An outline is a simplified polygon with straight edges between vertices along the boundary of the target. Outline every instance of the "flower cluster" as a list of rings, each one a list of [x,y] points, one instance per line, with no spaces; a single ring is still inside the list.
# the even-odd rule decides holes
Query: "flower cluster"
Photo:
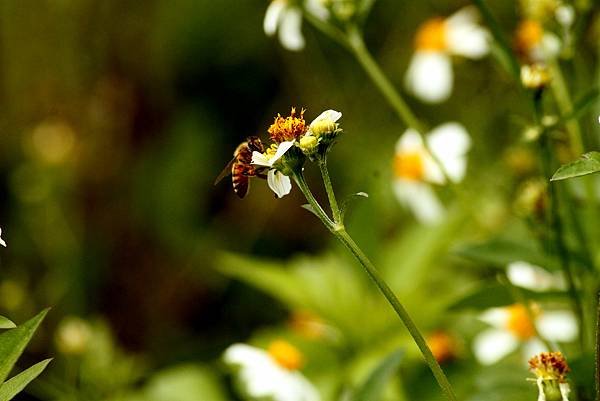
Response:
[[[566,380],[566,375],[570,370],[565,358],[561,352],[543,352],[532,357],[529,361],[529,369],[536,375],[536,382],[539,390],[538,401],[568,401],[568,397],[570,392],[570,387]]]
[[[301,170],[307,156],[311,159],[325,155],[341,131],[337,122],[343,116],[340,112],[333,110],[327,110],[322,113],[307,126],[304,116],[305,110],[303,109],[298,113],[296,109],[292,108],[289,116],[284,117],[279,114],[268,129],[269,136],[273,143],[262,153],[255,150],[252,154],[251,164],[268,169],[267,180],[269,186],[279,199],[291,192],[291,181],[289,176]]]

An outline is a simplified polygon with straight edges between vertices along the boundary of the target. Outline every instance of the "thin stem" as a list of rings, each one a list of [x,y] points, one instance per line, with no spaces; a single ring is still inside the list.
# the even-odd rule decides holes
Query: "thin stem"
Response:
[[[293,177],[317,216],[329,230],[352,254],[364,268],[369,276],[375,283],[407,329],[418,347],[447,399],[451,401],[457,401],[457,398],[448,379],[433,355],[423,336],[406,310],[369,259],[349,235],[341,224],[335,224],[330,220],[312,194],[301,172]],[[335,198],[332,190],[331,194]]]
[[[520,80],[520,70],[519,63],[514,54],[510,46],[508,41],[502,31],[502,30],[484,0],[471,0],[479,10],[482,16],[489,28],[499,48],[502,52],[508,64],[509,71],[513,75],[515,79]]]
[[[326,156],[318,160],[319,169],[320,169],[326,191],[332,212],[334,223],[343,225],[342,217],[340,209],[337,202],[329,174],[327,166],[327,161]]]

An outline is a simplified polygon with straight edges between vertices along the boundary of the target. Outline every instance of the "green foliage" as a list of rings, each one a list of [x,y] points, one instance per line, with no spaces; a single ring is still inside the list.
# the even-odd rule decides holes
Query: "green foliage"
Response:
[[[0,316],[0,329],[8,329],[15,328],[16,326],[12,321],[7,318],[3,316]]]
[[[352,401],[377,401],[381,399],[381,396],[385,387],[388,383],[393,374],[397,371],[404,356],[404,350],[399,350],[394,352],[381,361],[381,363],[371,372],[369,376],[352,398]]]
[[[11,399],[43,371],[50,361],[50,359],[45,360],[34,365],[17,375],[6,381],[5,381],[17,360],[23,352],[38,327],[46,315],[49,310],[46,309],[22,325],[5,332],[0,335],[0,382],[3,382],[0,388],[0,401],[7,401]]]
[[[583,176],[600,172],[600,152],[592,151],[584,154],[578,159],[559,168],[552,177],[550,181],[556,181]]]

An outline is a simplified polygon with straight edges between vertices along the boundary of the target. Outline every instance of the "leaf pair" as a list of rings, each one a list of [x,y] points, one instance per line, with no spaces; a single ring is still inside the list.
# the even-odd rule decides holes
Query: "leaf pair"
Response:
[[[47,359],[32,366],[15,376],[5,381],[20,356],[31,339],[36,330],[47,313],[46,309],[24,324],[0,334],[0,384],[0,401],[6,401],[10,400],[14,397],[42,372],[52,359]],[[15,327],[14,323],[4,317],[0,317],[0,328],[6,328]]]

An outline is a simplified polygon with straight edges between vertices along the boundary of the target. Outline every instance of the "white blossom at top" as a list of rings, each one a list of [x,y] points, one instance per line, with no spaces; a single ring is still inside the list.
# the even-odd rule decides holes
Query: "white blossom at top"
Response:
[[[280,365],[267,351],[244,344],[234,344],[227,349],[224,355],[224,361],[238,369],[237,376],[243,391],[254,400],[268,399],[274,401],[320,401],[321,397],[315,387],[297,370],[290,370]]]
[[[488,31],[478,24],[478,12],[472,7],[465,7],[446,19],[438,18],[427,21],[420,28],[416,35],[415,52],[410,62],[405,78],[405,87],[414,95],[424,102],[435,103],[444,101],[450,96],[453,85],[453,76],[451,56],[460,56],[472,59],[478,59],[486,55],[489,51],[489,36]]]
[[[524,261],[516,261],[511,263],[507,267],[507,276],[509,280],[513,285],[534,291],[541,292],[551,290],[565,290],[565,282],[561,272],[556,272],[552,273],[540,267]]]
[[[394,191],[398,200],[413,212],[417,219],[423,223],[435,223],[443,216],[444,209],[430,184],[442,185],[446,183],[445,177],[439,166],[424,145],[421,136],[414,129],[408,129],[400,138],[396,144],[394,164]],[[454,182],[459,182],[465,177],[467,161],[466,155],[472,143],[466,129],[460,124],[453,121],[439,126],[426,135],[426,139],[428,147],[442,165],[450,180]]]
[[[288,0],[273,0],[268,7],[265,16],[263,23],[264,32],[269,36],[273,36],[278,32],[278,38],[283,47],[292,51],[298,51],[303,49],[305,45],[305,41],[302,32],[302,10],[299,6]],[[310,13],[321,20],[325,20],[329,17],[329,13],[322,3],[322,0],[306,0],[304,4],[306,11]]]

